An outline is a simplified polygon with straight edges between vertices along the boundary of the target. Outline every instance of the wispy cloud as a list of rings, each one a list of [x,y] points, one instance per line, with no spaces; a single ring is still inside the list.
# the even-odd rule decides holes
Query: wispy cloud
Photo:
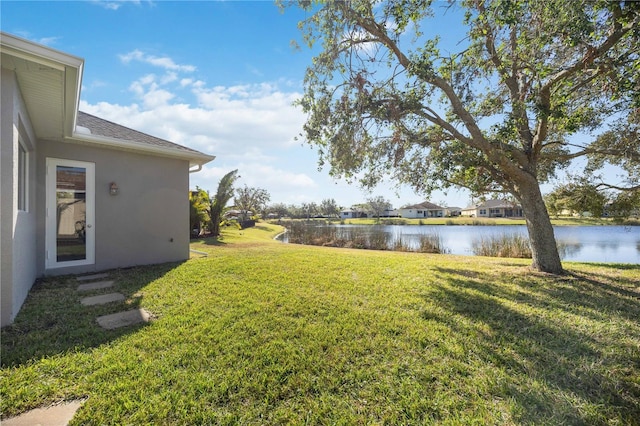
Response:
[[[39,38],[33,35],[31,32],[27,31],[18,30],[13,32],[13,34],[25,39],[47,46],[52,46],[56,44],[62,37],[55,36],[43,37]]]
[[[192,72],[196,70],[196,67],[192,65],[181,65],[176,63],[168,56],[160,57],[146,54],[142,51],[137,49],[125,54],[119,55],[120,60],[124,63],[129,63],[133,61],[136,61],[149,64],[153,66],[173,71],[186,72]]]
[[[118,10],[126,4],[142,5],[143,1],[139,0],[89,0],[89,2],[96,5],[108,10]],[[151,5],[155,4],[151,1],[146,1],[143,3],[147,3]]]
[[[60,39],[60,37],[44,37],[37,40],[35,41],[37,42],[44,45],[49,46],[55,45]]]

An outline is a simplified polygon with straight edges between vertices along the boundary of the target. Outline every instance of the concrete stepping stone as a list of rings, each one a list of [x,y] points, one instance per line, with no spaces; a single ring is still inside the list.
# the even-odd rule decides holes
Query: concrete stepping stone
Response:
[[[9,418],[2,420],[2,426],[66,426],[71,420],[84,401],[72,401],[48,407],[31,410],[15,417]]]
[[[79,281],[86,281],[98,279],[107,278],[109,274],[105,273],[98,273],[100,274],[96,274],[83,276],[76,277],[76,280]]]
[[[99,305],[125,300],[125,296],[120,293],[110,293],[108,294],[100,295],[96,296],[86,297],[81,300],[81,304],[85,306]]]
[[[101,316],[97,318],[98,324],[103,328],[108,330],[148,322],[152,316],[144,309],[134,309],[132,310]]]
[[[77,289],[79,291],[89,291],[107,288],[112,287],[114,283],[114,281],[98,281],[84,284],[80,284]]]

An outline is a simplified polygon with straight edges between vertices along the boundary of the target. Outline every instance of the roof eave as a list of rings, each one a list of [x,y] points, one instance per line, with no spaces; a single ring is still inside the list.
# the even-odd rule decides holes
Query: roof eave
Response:
[[[82,58],[68,54],[34,42],[14,36],[4,32],[0,32],[0,36],[2,39],[3,51],[9,52],[13,55],[33,62],[37,62],[47,66],[53,68],[63,71],[65,66],[77,68],[81,68],[84,62]]]
[[[81,85],[84,63],[84,59],[25,39],[20,38],[4,32],[0,32],[1,43],[0,44],[0,49],[3,53],[64,72],[64,87],[63,114],[64,120],[62,132],[65,137],[71,136],[74,132],[80,97]]]
[[[87,143],[100,145],[119,150],[131,151],[162,156],[180,159],[189,161],[189,167],[199,166],[200,167],[216,158],[215,156],[210,155],[197,152],[192,152],[160,146],[152,146],[152,145],[102,136],[90,135],[75,132],[66,140],[69,142],[82,144]]]

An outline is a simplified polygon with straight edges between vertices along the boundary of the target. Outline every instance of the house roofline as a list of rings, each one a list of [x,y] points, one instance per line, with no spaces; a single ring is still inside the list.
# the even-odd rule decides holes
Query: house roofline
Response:
[[[66,138],[67,142],[82,144],[88,143],[101,145],[115,149],[128,151],[132,151],[180,159],[189,160],[190,167],[201,166],[217,158],[211,155],[190,151],[160,146],[156,146],[138,142],[118,139],[104,136],[89,135],[83,133],[73,132],[71,137]]]
[[[10,52],[14,56],[34,62],[37,62],[60,71],[64,71],[66,66],[77,68],[82,68],[84,63],[83,59],[79,57],[21,38],[15,36],[4,32],[0,32],[0,36],[2,40],[2,51]]]
[[[77,127],[84,62],[82,58],[0,31],[0,52],[63,72],[65,81],[63,112],[63,138],[66,142],[82,144],[86,143],[97,144],[115,149],[132,151],[188,160],[190,168],[197,167],[192,171],[197,171],[205,164],[215,159],[215,156],[176,148],[157,146],[126,140],[88,134],[78,131]]]
[[[41,44],[0,31],[0,51],[9,55],[32,62],[60,71],[64,73],[64,93],[63,118],[64,122],[63,127],[63,133],[66,137],[74,132],[79,106],[84,64],[84,59]]]

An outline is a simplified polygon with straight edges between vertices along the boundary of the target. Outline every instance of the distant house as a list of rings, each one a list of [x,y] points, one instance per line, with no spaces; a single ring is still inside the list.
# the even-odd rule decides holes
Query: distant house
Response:
[[[487,200],[485,202],[469,206],[461,210],[461,216],[472,217],[510,218],[520,218],[524,217],[522,207],[515,203],[505,200]]]
[[[436,218],[445,216],[446,209],[442,207],[426,201],[422,203],[403,207],[398,210],[399,215],[403,218]]]
[[[189,173],[197,171],[214,157],[79,111],[80,93],[84,60],[80,58],[4,33],[0,33],[1,72],[0,157],[1,182],[0,217],[0,326],[11,324],[36,279],[44,275],[76,274],[137,265],[186,260],[189,256]]]
[[[445,213],[447,217],[456,217],[461,216],[462,208],[458,207],[446,207],[445,209]]]
[[[394,209],[385,209],[380,216],[381,217],[388,217],[386,218],[398,217],[399,215],[399,214],[398,210]],[[371,217],[371,212],[370,215]]]
[[[340,211],[340,219],[361,218],[367,218],[367,212],[363,210],[345,209],[347,210],[344,210]]]

